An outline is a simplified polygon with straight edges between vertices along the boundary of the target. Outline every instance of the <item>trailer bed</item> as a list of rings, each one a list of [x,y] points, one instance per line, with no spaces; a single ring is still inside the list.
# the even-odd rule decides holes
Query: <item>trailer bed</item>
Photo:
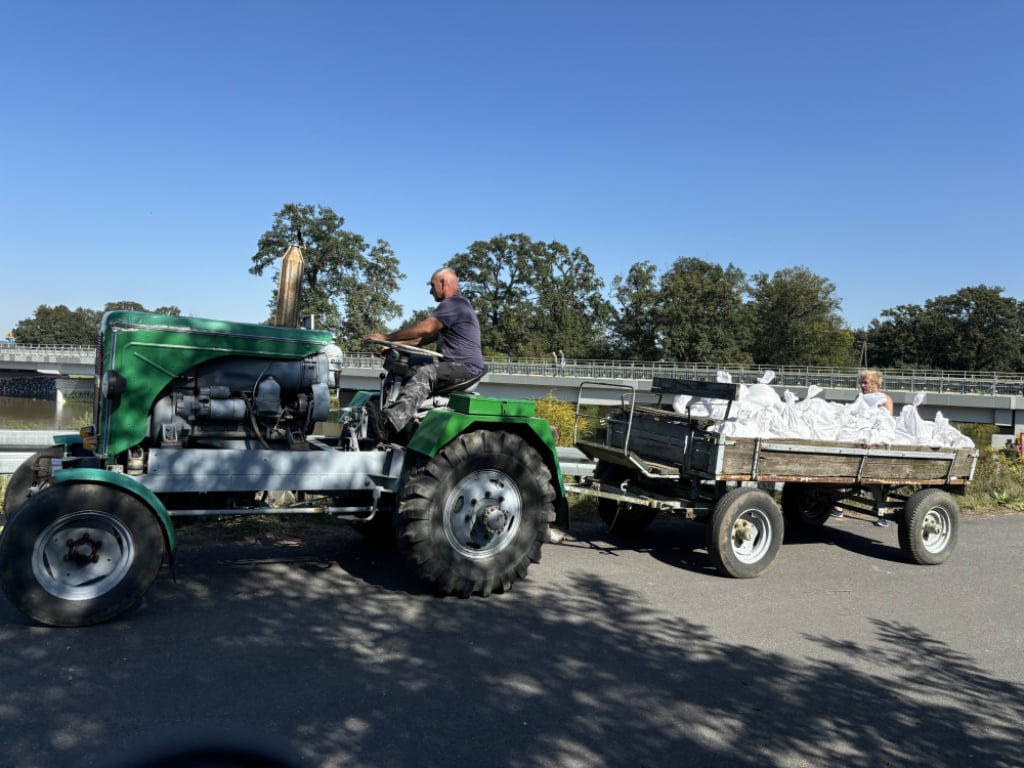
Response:
[[[580,420],[582,411],[577,407],[576,446],[597,463],[593,476],[565,488],[568,492],[597,498],[598,513],[611,531],[641,531],[660,511],[690,517],[708,524],[707,545],[709,557],[719,571],[738,578],[754,578],[771,565],[781,545],[784,526],[819,527],[833,517],[853,513],[869,514],[880,527],[897,522],[899,547],[913,563],[935,565],[948,559],[958,539],[959,509],[951,494],[963,494],[976,469],[978,453],[974,448],[871,445],[823,440],[740,437],[724,435],[712,426],[725,423],[739,391],[739,385],[654,378],[651,391],[660,397],[657,407],[637,404],[635,387],[598,382],[583,382],[577,404],[582,404],[586,387],[615,387],[624,392],[620,407],[601,419],[604,440],[580,439]],[[664,406],[660,400],[667,395],[709,398],[723,405],[721,419],[698,418]]]
[[[688,478],[711,481],[777,483],[794,482],[843,485],[864,484],[966,486],[974,475],[978,456],[976,448],[939,448],[927,446],[890,446],[801,439],[772,439],[728,436],[708,429],[716,420],[692,418],[665,408],[624,403],[624,407],[607,417],[605,442],[578,441],[578,447],[592,458],[640,470],[645,476],[665,478]],[[655,379],[652,390],[659,394],[676,394],[697,391],[726,400],[734,399],[737,385]]]

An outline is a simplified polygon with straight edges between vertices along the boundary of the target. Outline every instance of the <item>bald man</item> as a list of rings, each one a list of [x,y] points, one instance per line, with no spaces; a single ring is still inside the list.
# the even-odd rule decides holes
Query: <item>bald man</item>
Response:
[[[440,362],[420,365],[409,380],[403,384],[400,394],[394,403],[382,410],[372,403],[368,410],[371,425],[381,441],[388,442],[393,435],[401,431],[416,413],[420,403],[432,394],[470,380],[482,374],[486,369],[482,353],[480,329],[478,317],[470,302],[460,293],[457,275],[452,269],[445,267],[434,272],[429,282],[431,295],[439,304],[427,318],[387,334],[370,334],[367,338],[420,346],[438,341],[438,351],[445,356]]]

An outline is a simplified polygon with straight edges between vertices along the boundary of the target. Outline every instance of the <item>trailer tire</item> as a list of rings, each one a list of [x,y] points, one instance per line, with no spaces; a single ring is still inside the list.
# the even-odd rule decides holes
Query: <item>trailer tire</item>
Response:
[[[786,482],[783,487],[781,498],[782,510],[786,523],[797,527],[816,528],[823,526],[829,519],[837,498],[836,493],[827,486],[811,484]]]
[[[612,499],[598,498],[598,514],[609,531],[628,536],[640,533],[655,519],[658,513],[657,509],[625,503],[620,503]],[[633,476],[625,468],[612,464],[603,464],[598,469],[598,478],[606,484],[619,485]]]
[[[9,479],[5,490],[3,504],[3,510],[9,521],[18,509],[29,497],[34,478],[33,465],[39,462],[49,465],[54,458],[58,458],[64,456],[64,447],[60,445],[54,445],[35,453],[19,465]]]
[[[100,484],[77,483],[52,485],[31,496],[0,534],[0,587],[10,602],[22,613],[40,623],[60,627],[88,626],[111,620],[134,605],[153,583],[163,561],[164,543],[162,529],[153,512],[143,502],[128,492]]]
[[[550,472],[539,453],[522,438],[506,431],[484,431],[461,434],[422,467],[412,471],[405,482],[395,520],[398,548],[418,576],[444,595],[487,595],[508,590],[515,581],[526,577],[529,565],[540,561],[542,546],[549,538],[549,524],[555,519],[555,490]]]
[[[782,544],[783,532],[783,515],[768,492],[755,488],[741,487],[729,491],[719,499],[708,523],[707,540],[709,556],[719,572],[735,578],[755,578],[771,566]]]
[[[900,548],[913,563],[924,565],[935,565],[946,562],[958,542],[959,526],[959,507],[949,492],[936,488],[928,488],[916,492],[905,503],[902,518],[899,522],[898,537]]]

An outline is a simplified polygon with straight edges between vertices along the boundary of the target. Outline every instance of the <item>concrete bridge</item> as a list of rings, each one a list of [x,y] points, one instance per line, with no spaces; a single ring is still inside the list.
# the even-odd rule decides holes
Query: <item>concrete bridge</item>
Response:
[[[80,375],[92,375],[95,364],[95,346],[10,344],[0,344],[0,374],[17,372],[22,374],[66,377]]]
[[[582,381],[603,381],[634,389],[640,402],[651,402],[650,383],[653,376],[714,381],[718,371],[728,371],[736,383],[754,384],[770,369],[776,373],[772,385],[780,394],[788,388],[801,399],[812,384],[822,388],[824,399],[846,403],[856,398],[858,371],[854,368],[742,366],[714,363],[700,364],[642,361],[586,360],[568,361],[564,368],[556,368],[551,361],[525,358],[488,359],[489,373],[478,389],[480,394],[497,397],[537,399],[550,394],[563,401],[576,402]],[[920,411],[925,418],[933,419],[938,410],[950,421],[995,424],[1003,434],[1014,435],[1024,429],[1024,373],[887,370],[884,388],[893,398],[897,414],[901,406],[912,403],[915,393],[928,393]],[[61,396],[91,397],[95,347],[0,344],[0,375],[56,377]],[[368,353],[345,354],[342,386],[347,390],[376,389],[382,371],[379,357]],[[583,399],[596,405],[613,405],[621,400],[621,389],[586,389]]]

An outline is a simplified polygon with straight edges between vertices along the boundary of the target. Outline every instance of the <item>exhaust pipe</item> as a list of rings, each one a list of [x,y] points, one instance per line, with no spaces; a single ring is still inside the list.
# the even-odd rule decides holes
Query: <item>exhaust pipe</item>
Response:
[[[301,249],[298,245],[293,244],[288,247],[283,257],[280,271],[275,322],[275,326],[294,328],[299,327],[300,298],[304,266],[304,261]]]

